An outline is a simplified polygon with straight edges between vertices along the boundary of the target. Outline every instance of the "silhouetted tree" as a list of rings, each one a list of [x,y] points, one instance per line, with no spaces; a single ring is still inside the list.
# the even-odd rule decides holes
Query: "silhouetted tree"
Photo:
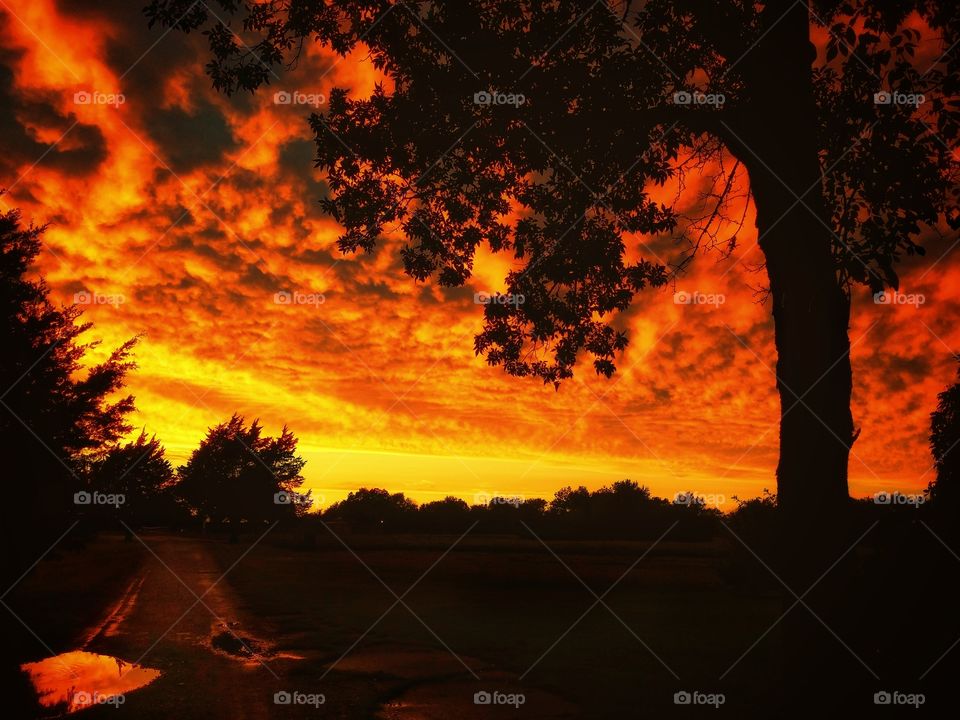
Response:
[[[441,500],[429,502],[420,506],[418,512],[418,523],[422,529],[428,532],[453,533],[464,532],[470,525],[470,509],[466,502],[456,497],[449,496]]]
[[[80,489],[92,458],[131,429],[124,418],[134,408],[134,397],[117,395],[134,364],[129,357],[137,339],[126,341],[103,362],[86,369],[83,365],[86,353],[98,343],[80,343],[79,338],[92,324],[80,322],[81,310],[75,306],[57,308],[49,299],[49,289],[44,280],[31,276],[32,266],[40,251],[44,226],[23,226],[19,211],[13,210],[0,214],[0,454],[4,459],[9,501],[3,503],[3,578],[34,561],[41,551],[66,530],[75,508],[73,494]]]
[[[414,525],[417,506],[415,502],[405,497],[403,493],[392,494],[385,490],[377,488],[362,488],[354,492],[349,493],[347,498],[331,505],[324,513],[324,517],[344,520],[348,522],[353,529],[365,532],[396,532],[408,530]]]
[[[937,475],[935,480],[928,485],[928,493],[934,508],[942,515],[952,515],[955,519],[960,508],[960,383],[956,383],[939,394],[937,407],[931,416],[931,428],[930,443]]]
[[[112,447],[92,463],[88,491],[120,496],[124,499],[115,510],[108,507],[104,509],[107,516],[120,518],[130,527],[155,524],[173,524],[184,520],[185,509],[178,503],[173,491],[176,476],[170,462],[166,459],[164,448],[156,436],[148,437],[143,430],[135,440]]]
[[[236,538],[241,522],[260,522],[295,516],[298,511],[305,512],[311,503],[309,493],[304,495],[297,492],[304,480],[301,473],[306,461],[296,454],[297,439],[285,425],[279,437],[264,437],[258,419],[246,426],[243,416],[234,414],[229,420],[209,429],[207,435],[185,465],[179,468],[175,490],[205,522],[229,523],[232,539]]]
[[[539,526],[544,518],[546,514],[548,503],[544,498],[526,498],[519,504],[519,517],[521,521],[531,526]]]

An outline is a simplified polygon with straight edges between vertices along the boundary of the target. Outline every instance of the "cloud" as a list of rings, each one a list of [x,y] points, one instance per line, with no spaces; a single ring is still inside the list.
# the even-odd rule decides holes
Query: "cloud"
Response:
[[[404,240],[391,232],[372,254],[342,255],[335,245],[340,229],[318,206],[330,190],[313,165],[315,151],[304,108],[273,105],[271,92],[226,99],[213,93],[204,71],[205,38],[147,29],[138,2],[39,1],[25,18],[33,32],[8,21],[1,26],[7,48],[0,53],[1,186],[39,162],[4,201],[22,206],[29,219],[52,222],[40,267],[57,299],[67,302],[78,289],[123,293],[129,301],[119,308],[91,307],[87,312],[104,351],[137,333],[145,333],[130,388],[138,397],[139,419],[183,457],[209,427],[237,410],[263,419],[272,431],[287,421],[310,451],[308,483],[344,489],[367,483],[397,487],[397,467],[417,466],[417,485],[438,493],[472,494],[496,470],[496,484],[527,494],[550,493],[558,487],[634,477],[664,495],[691,488],[749,495],[774,486],[780,406],[775,387],[775,350],[770,304],[758,303],[755,289],[765,283],[750,212],[734,254],[700,256],[674,288],[644,291],[618,321],[631,338],[613,379],[597,378],[585,364],[561,390],[504,374],[473,353],[473,337],[482,325],[482,308],[473,303],[474,291],[495,289],[513,258],[487,255],[478,260],[476,278],[461,289],[416,283],[404,275],[398,251]],[[854,492],[925,486],[929,457],[924,434],[939,391],[954,379],[960,270],[949,238],[930,237],[930,257],[943,258],[925,278],[930,260],[908,259],[900,267],[905,292],[926,292],[932,301],[920,309],[876,306],[865,292],[856,295],[851,331],[855,378],[854,417],[863,430],[850,466]],[[311,46],[300,66],[270,87],[328,94],[333,83],[367,94],[379,76],[362,51],[333,66],[329,52]],[[130,96],[119,111],[72,107],[76,87],[100,84]],[[673,238],[625,238],[632,256],[673,258],[683,249]],[[676,305],[674,289],[726,295],[722,306]],[[279,289],[324,296],[324,302],[277,304],[273,296]],[[79,119],[64,141],[47,152],[54,140]]]
[[[238,144],[224,114],[212,103],[202,100],[191,111],[180,107],[154,109],[145,114],[144,121],[148,134],[159,146],[161,159],[177,174],[187,173],[199,168],[221,163],[227,153],[237,148]]]

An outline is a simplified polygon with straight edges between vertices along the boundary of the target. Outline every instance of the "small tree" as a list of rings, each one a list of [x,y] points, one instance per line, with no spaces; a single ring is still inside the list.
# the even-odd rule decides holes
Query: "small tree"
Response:
[[[242,416],[234,414],[229,420],[209,429],[207,435],[185,465],[179,468],[176,491],[200,517],[203,522],[230,523],[232,538],[236,538],[241,522],[260,522],[294,516],[309,507],[309,495],[296,492],[304,480],[301,473],[306,461],[296,454],[297,439],[285,425],[277,438],[262,437],[262,428],[256,419],[247,427]]]
[[[135,441],[115,445],[93,463],[90,474],[90,490],[114,495],[122,498],[115,514],[129,526],[137,527],[147,524],[169,524],[182,519],[182,512],[172,491],[175,480],[175,474],[172,466],[165,456],[165,450],[156,436],[148,437],[143,430]]]

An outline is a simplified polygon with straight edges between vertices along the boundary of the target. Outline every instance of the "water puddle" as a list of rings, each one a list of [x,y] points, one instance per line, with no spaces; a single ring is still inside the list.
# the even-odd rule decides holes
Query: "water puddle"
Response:
[[[62,708],[69,714],[94,705],[108,704],[120,707],[125,701],[125,694],[149,684],[162,674],[159,670],[143,667],[115,657],[77,650],[65,653],[42,660],[21,665],[21,669],[27,673],[37,693],[39,702],[44,708]]]

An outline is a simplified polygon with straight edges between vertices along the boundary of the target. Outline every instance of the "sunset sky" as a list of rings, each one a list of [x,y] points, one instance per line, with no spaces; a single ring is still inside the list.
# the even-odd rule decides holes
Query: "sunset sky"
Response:
[[[313,167],[314,144],[306,118],[313,106],[275,103],[276,91],[296,92],[322,112],[331,87],[346,87],[359,96],[369,94],[379,77],[362,51],[342,60],[316,46],[260,93],[228,98],[214,92],[204,70],[205,38],[149,29],[135,1],[0,0],[0,100],[2,208],[21,207],[26,220],[49,225],[39,267],[56,301],[70,304],[78,293],[94,298],[84,316],[96,324],[88,339],[103,339],[93,358],[142,333],[129,386],[138,404],[132,423],[161,438],[174,464],[181,464],[208,428],[238,411],[276,433],[285,422],[299,436],[308,486],[326,504],[363,485],[402,491],[422,502],[454,493],[472,502],[476,493],[550,497],[563,484],[597,486],[628,477],[667,497],[679,491],[747,497],[774,488],[778,437],[772,320],[757,292],[765,283],[751,214],[730,257],[706,254],[672,287],[642,293],[623,320],[632,341],[612,379],[597,378],[587,362],[558,391],[535,380],[508,377],[473,354],[473,339],[483,321],[473,293],[501,291],[510,258],[482,254],[470,285],[454,290],[416,283],[403,274],[398,251],[404,239],[391,236],[373,255],[341,256],[335,245],[339,227],[319,210],[326,185]],[[917,491],[933,479],[927,437],[936,395],[955,379],[960,268],[952,234],[930,235],[927,257],[902,265],[901,292],[924,295],[924,305],[876,305],[865,287],[856,290],[852,325],[855,424],[863,430],[851,457],[851,490],[855,496],[886,490]],[[725,295],[720,306],[675,305],[674,290]],[[682,248],[669,239],[634,238],[667,261]],[[122,104],[86,103],[79,93],[123,94]],[[277,303],[276,293],[291,293],[299,302]]]

